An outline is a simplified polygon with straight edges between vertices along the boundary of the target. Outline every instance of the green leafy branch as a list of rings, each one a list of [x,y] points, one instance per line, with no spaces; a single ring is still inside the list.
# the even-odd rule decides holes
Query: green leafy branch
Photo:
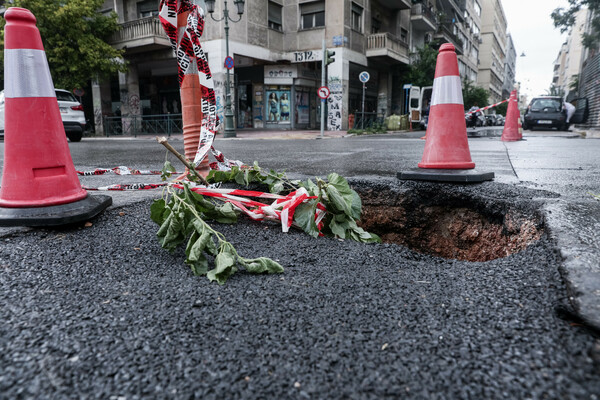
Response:
[[[264,257],[249,259],[240,256],[232,244],[227,241],[224,235],[210,227],[204,220],[212,220],[222,223],[237,223],[237,215],[232,205],[228,203],[218,205],[191,191],[185,183],[183,191],[177,191],[168,187],[166,194],[167,199],[155,200],[151,206],[151,219],[160,225],[157,236],[162,247],[172,253],[181,244],[187,240],[185,252],[186,256],[185,263],[189,265],[195,275],[206,275],[210,281],[216,281],[223,286],[229,277],[238,271],[238,266],[243,266],[249,273],[283,273],[283,267],[274,260]],[[215,268],[210,270],[207,256],[214,257]]]
[[[279,173],[273,170],[266,172],[255,161],[251,167],[240,168],[235,166],[229,171],[221,171],[211,170],[206,180],[210,183],[234,183],[247,186],[251,183],[260,183],[268,185],[270,193],[285,194],[300,188],[305,188],[310,196],[317,198],[308,200],[296,208],[294,215],[294,221],[295,225],[313,237],[319,236],[319,234],[353,240],[364,243],[381,242],[380,238],[376,235],[365,231],[356,224],[362,213],[362,205],[360,197],[349,185],[346,179],[335,173],[329,174],[326,180],[315,178],[316,183],[309,179],[305,181],[289,180],[285,173]],[[322,221],[322,227],[320,230],[315,221],[315,216],[319,202],[325,206],[326,215]]]
[[[204,220],[214,220],[221,223],[236,223],[237,213],[231,203],[217,204],[194,192],[184,182],[182,191],[168,186],[163,193],[163,198],[154,202],[151,207],[151,219],[161,226],[157,233],[161,246],[172,253],[181,244],[187,240],[185,261],[196,275],[206,275],[209,280],[222,284],[242,266],[250,273],[278,273],[283,271],[283,266],[266,257],[247,259],[240,256],[231,243],[227,242],[224,236],[210,227]],[[234,165],[229,171],[211,170],[205,180],[196,172],[193,165],[167,143],[166,137],[156,139],[179,158],[190,171],[189,181],[207,184],[235,182],[240,185],[248,186],[252,183],[268,185],[270,193],[287,194],[302,188],[312,197],[296,207],[293,216],[293,225],[315,238],[321,235],[350,239],[365,243],[382,242],[378,236],[365,231],[356,224],[362,214],[362,206],[360,197],[349,185],[346,179],[335,173],[329,174],[326,180],[315,178],[315,182],[309,179],[305,181],[289,180],[285,174],[272,170],[266,171],[255,162],[250,166],[239,167]],[[167,159],[161,171],[163,180],[170,178],[175,169]],[[208,256],[214,257],[215,269],[208,270]]]

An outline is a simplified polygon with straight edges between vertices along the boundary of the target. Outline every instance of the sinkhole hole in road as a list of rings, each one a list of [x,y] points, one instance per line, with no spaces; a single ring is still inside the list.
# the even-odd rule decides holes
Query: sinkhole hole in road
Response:
[[[543,218],[539,212],[530,205],[524,205],[514,201],[473,195],[478,192],[472,189],[462,190],[446,185],[425,184],[421,189],[418,184],[407,190],[395,190],[388,187],[368,188],[354,187],[361,197],[363,208],[363,213],[359,225],[368,231],[379,235],[384,243],[392,243],[399,244],[421,253],[452,259],[471,261],[488,261],[508,256],[524,249],[531,244],[539,240],[544,232]]]

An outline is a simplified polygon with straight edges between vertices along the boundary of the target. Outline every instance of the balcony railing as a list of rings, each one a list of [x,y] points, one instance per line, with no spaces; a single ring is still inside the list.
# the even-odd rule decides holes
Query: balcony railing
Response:
[[[411,16],[423,16],[423,17],[428,19],[431,23],[435,24],[437,23],[435,13],[434,15],[433,9],[429,6],[425,4],[421,3],[417,3],[412,6],[411,11]]]
[[[154,16],[126,22],[121,25],[121,30],[115,33],[111,38],[110,42],[113,46],[120,47],[136,47],[155,44],[166,45],[170,45],[168,39],[158,18]]]
[[[387,56],[397,61],[408,63],[409,59],[408,43],[387,32],[383,33],[373,34],[367,37],[367,57]]]
[[[452,25],[447,23],[443,23],[438,25],[438,30],[435,35],[436,38],[443,38],[454,45],[456,49],[457,54],[463,54],[463,42],[453,32]]]

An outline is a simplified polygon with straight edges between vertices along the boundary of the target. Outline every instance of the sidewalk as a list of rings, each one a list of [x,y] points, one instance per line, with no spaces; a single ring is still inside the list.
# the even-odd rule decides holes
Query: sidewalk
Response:
[[[319,130],[255,130],[245,129],[236,131],[236,136],[231,138],[225,138],[222,132],[218,132],[215,140],[257,139],[279,139],[283,140],[304,139],[321,139],[321,134]],[[163,134],[146,134],[142,135],[132,136],[119,135],[107,136],[102,135],[98,136],[87,136],[82,140],[90,140],[109,139],[120,140],[149,139],[153,140],[158,136],[166,136]],[[324,131],[322,138],[326,139],[337,138],[341,138],[347,136],[347,131]],[[173,134],[169,136],[169,140],[183,140],[183,134]]]

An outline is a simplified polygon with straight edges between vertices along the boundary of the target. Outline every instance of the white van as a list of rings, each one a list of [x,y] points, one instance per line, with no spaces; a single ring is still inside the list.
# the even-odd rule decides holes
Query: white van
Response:
[[[433,86],[417,87],[419,86],[413,86],[410,88],[409,101],[409,107],[410,121],[414,123],[418,123],[424,121],[424,113],[426,113],[430,104],[432,93]]]

